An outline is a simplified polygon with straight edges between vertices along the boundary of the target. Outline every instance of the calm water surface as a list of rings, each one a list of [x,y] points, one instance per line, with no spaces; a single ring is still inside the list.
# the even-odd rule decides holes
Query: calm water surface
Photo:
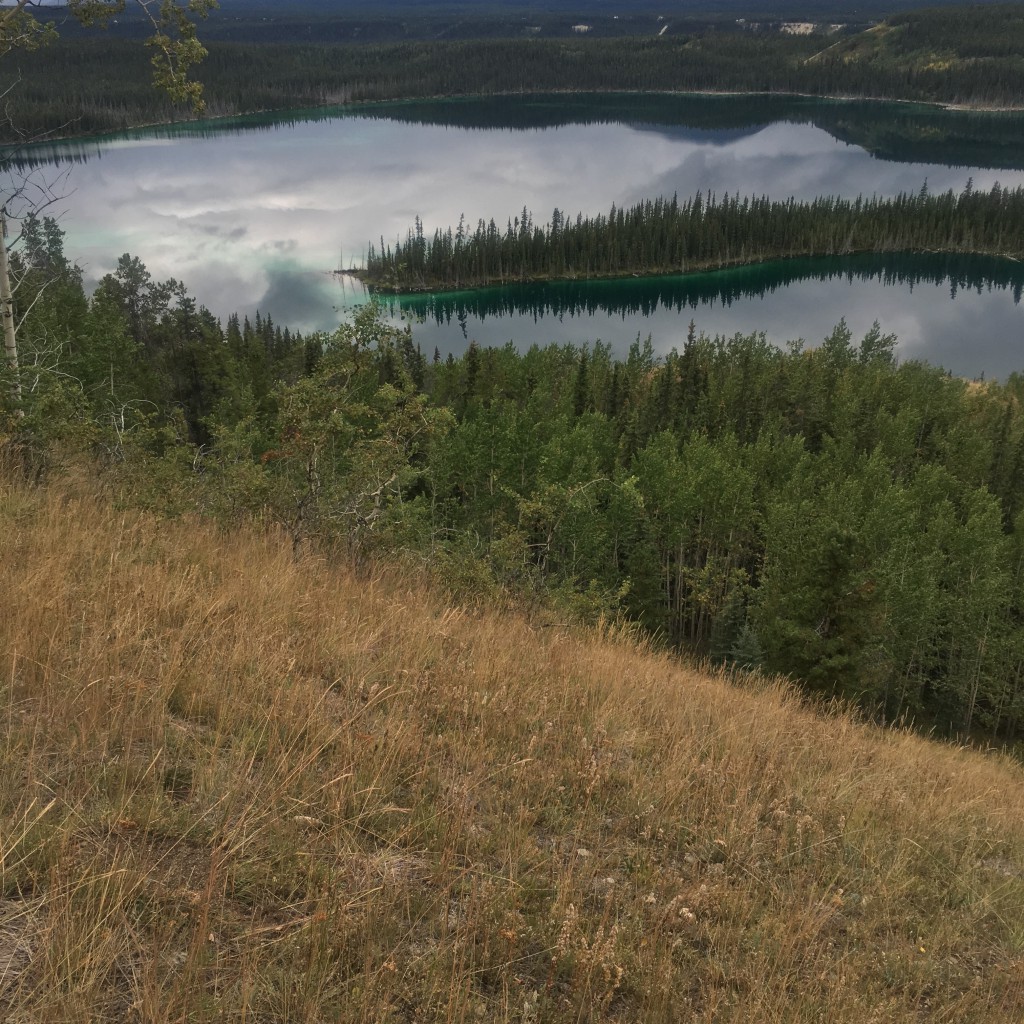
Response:
[[[69,251],[93,285],[127,251],[141,258],[156,278],[178,277],[215,314],[262,312],[299,330],[332,329],[347,306],[366,300],[365,291],[330,275],[330,269],[359,262],[369,239],[391,241],[420,217],[426,230],[492,217],[501,225],[527,207],[542,221],[554,207],[587,215],[649,197],[702,190],[811,199],[819,194],[886,195],[927,185],[930,189],[1024,185],[1024,118],[945,114],[919,107],[768,99],[615,96],[530,98],[407,104],[369,110],[252,118],[36,148],[28,155],[40,175],[67,174],[60,212]],[[605,341],[623,349],[639,334],[651,334],[659,352],[681,344],[691,318],[708,333],[765,330],[772,339],[819,341],[841,317],[861,334],[876,320],[900,337],[901,358],[927,358],[961,374],[1000,376],[1024,367],[1024,308],[1019,303],[1024,268],[988,261],[884,263],[870,260],[801,262],[689,278],[610,282],[393,301],[388,310],[416,322],[415,337],[426,350],[461,350],[470,338],[484,344]]]

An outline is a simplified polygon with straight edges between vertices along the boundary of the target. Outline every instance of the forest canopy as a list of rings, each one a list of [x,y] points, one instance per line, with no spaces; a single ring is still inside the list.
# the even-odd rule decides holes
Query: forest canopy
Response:
[[[639,624],[661,643],[727,665],[788,673],[814,694],[844,697],[884,722],[907,720],[954,735],[1018,736],[1024,712],[1024,380],[972,384],[917,362],[899,363],[895,339],[876,329],[856,340],[842,323],[815,348],[777,348],[759,334],[713,339],[693,330],[684,348],[659,359],[640,337],[619,357],[608,346],[482,349],[472,343],[461,358],[421,352],[412,330],[393,327],[372,304],[333,334],[300,335],[262,315],[219,322],[176,281],[156,282],[140,261],[126,254],[90,297],[64,254],[59,226],[45,219],[27,224],[26,270],[50,281],[22,327],[22,398],[15,400],[4,372],[0,440],[5,453],[37,476],[81,457],[143,503],[174,515],[193,508],[227,523],[255,519],[285,528],[296,546],[338,545],[356,557],[421,555],[445,584],[463,595],[506,594],[553,603],[573,615]]]

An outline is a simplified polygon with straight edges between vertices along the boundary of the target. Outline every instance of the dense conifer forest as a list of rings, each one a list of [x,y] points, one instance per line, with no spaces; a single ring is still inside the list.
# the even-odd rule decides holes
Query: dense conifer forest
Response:
[[[75,451],[141,502],[173,515],[195,508],[226,523],[255,518],[283,525],[296,545],[340,544],[358,559],[385,552],[425,559],[445,585],[462,594],[505,593],[556,604],[567,615],[639,622],[656,641],[728,665],[788,672],[814,694],[842,696],[887,723],[904,719],[954,735],[1019,736],[1024,705],[1024,382],[972,384],[920,363],[899,363],[895,339],[876,330],[856,340],[842,324],[816,348],[776,348],[759,335],[707,338],[694,328],[684,349],[661,358],[639,337],[615,356],[609,346],[469,349],[460,358],[419,351],[413,331],[392,326],[370,305],[332,334],[298,335],[260,315],[220,323],[176,281],[158,282],[130,255],[87,297],[53,221],[30,221],[16,268],[44,288],[21,291],[22,397],[16,399],[4,371],[0,445],[33,478],[57,473]]]
[[[508,223],[503,233],[492,220],[468,231],[464,224],[427,237],[420,222],[392,247],[381,240],[380,250],[371,245],[359,277],[378,290],[399,292],[469,288],[519,281],[681,273],[803,256],[833,256],[864,252],[918,252],[977,253],[1018,259],[1024,255],[1024,189],[975,192],[969,183],[964,192],[930,196],[925,185],[916,195],[849,200],[831,196],[803,202],[699,194],[681,203],[678,198],[649,200],[627,209],[612,208],[607,216],[573,219],[556,209],[547,225],[536,225],[529,210]]]
[[[208,40],[209,55],[197,71],[212,115],[343,103],[460,95],[564,91],[734,91],[870,97],[985,106],[1021,106],[1024,102],[1024,23],[1017,6],[993,6],[907,13],[860,33],[793,35],[780,32],[777,25],[677,23],[667,34],[605,38],[578,36],[326,44],[324,31],[307,36],[319,42],[285,42]],[[137,87],[148,75],[147,56],[134,39],[73,38],[18,55],[5,69],[16,88],[17,117],[4,129],[7,141],[48,133],[65,135],[114,130],[141,124],[176,120],[184,116],[160,92]]]

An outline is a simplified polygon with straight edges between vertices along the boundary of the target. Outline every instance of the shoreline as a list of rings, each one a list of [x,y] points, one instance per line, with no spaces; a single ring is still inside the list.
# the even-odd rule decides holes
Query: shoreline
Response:
[[[301,111],[323,111],[333,109],[374,108],[406,103],[457,101],[477,99],[537,96],[593,96],[608,95],[641,96],[766,98],[816,100],[840,103],[868,103],[919,106],[955,113],[1000,114],[1024,113],[1024,103],[1017,105],[990,105],[892,97],[848,94],[827,94],[766,90],[677,90],[669,89],[629,90],[546,89],[537,91],[526,90],[409,96],[378,100],[364,100],[318,103],[313,105],[272,107],[229,113],[206,115],[202,117],[141,122],[103,131],[52,135],[20,146],[17,142],[0,143],[0,150],[15,150],[63,142],[101,140],[125,133],[160,128],[199,126],[271,114],[284,115]]]
[[[359,281],[372,296],[378,295],[392,298],[473,293],[495,288],[513,288],[531,285],[574,283],[580,284],[648,279],[663,277],[680,278],[694,277],[704,274],[736,270],[803,259],[835,259],[871,255],[929,255],[979,257],[1009,261],[1018,264],[1024,263],[1024,255],[960,249],[924,248],[874,249],[866,248],[840,253],[796,253],[769,256],[761,259],[718,262],[682,270],[660,268],[647,270],[568,275],[534,275],[516,279],[492,279],[479,283],[434,287],[398,287],[376,283],[364,277],[361,270],[330,271],[333,276],[347,276]]]

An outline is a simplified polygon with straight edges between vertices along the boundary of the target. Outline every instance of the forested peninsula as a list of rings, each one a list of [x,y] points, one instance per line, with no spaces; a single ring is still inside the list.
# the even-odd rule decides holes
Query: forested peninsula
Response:
[[[441,291],[529,281],[687,273],[797,257],[832,256],[860,253],[921,252],[999,256],[1016,260],[1024,256],[1024,189],[1005,189],[996,184],[990,191],[975,191],[970,182],[962,193],[929,194],[926,183],[918,193],[885,198],[820,197],[809,202],[699,193],[683,202],[676,197],[644,201],[626,209],[612,207],[608,215],[571,219],[556,208],[549,223],[539,226],[526,208],[501,231],[492,219],[469,232],[464,223],[427,237],[419,219],[403,241],[369,247],[365,267],[355,272],[366,284],[381,292]]]
[[[905,100],[986,108],[1024,107],[1024,19],[1019,4],[907,12],[869,27],[826,26],[803,36],[782,32],[779,24],[680,18],[661,23],[651,34],[606,38],[541,36],[356,43],[298,42],[294,31],[282,42],[266,43],[267,25],[242,27],[207,40],[208,56],[196,70],[212,117],[248,112],[444,96],[566,92],[741,92]],[[71,38],[18,55],[6,70],[17,90],[17,121],[0,126],[0,141],[87,134],[182,119],[188,115],[157,91],[137,88],[149,75],[148,56],[133,38]],[[315,40],[339,37],[318,25]]]

